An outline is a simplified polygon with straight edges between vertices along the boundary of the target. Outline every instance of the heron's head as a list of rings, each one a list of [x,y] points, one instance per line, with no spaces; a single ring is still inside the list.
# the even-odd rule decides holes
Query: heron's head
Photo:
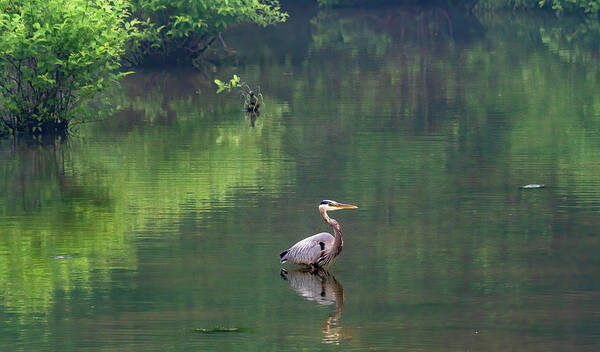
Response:
[[[324,200],[320,203],[319,208],[321,209],[325,209],[323,210],[330,211],[344,209],[355,209],[359,207],[352,205],[340,203],[332,200]]]

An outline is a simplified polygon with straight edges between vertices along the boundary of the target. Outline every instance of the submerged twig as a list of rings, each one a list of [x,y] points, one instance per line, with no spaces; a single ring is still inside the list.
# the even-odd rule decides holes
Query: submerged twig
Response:
[[[222,333],[237,332],[241,332],[241,329],[236,327],[216,327],[212,328],[196,328],[191,330],[191,332],[202,333]]]

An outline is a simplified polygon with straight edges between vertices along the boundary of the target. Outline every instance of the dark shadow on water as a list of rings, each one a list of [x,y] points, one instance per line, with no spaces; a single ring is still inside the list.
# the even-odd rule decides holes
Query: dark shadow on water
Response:
[[[342,337],[342,327],[339,323],[341,318],[344,307],[344,295],[343,286],[337,281],[333,275],[326,270],[320,269],[316,272],[312,272],[307,269],[301,269],[289,271],[281,268],[280,276],[289,283],[290,287],[298,294],[307,300],[316,302],[321,305],[333,305],[335,308],[331,311],[323,324],[322,331],[323,335],[322,342],[329,344],[340,344]]]

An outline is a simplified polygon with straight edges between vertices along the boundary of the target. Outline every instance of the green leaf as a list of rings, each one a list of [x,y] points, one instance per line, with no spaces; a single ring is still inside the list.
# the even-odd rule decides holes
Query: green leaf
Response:
[[[134,39],[136,22],[130,20],[129,3],[121,0],[100,0],[96,1],[82,0],[7,1],[0,0],[0,82],[18,81],[31,83],[23,86],[19,94],[2,96],[2,112],[8,109],[10,115],[16,117],[19,122],[15,130],[29,133],[41,131],[41,125],[30,128],[33,122],[67,120],[73,116],[70,109],[84,97],[89,97],[95,92],[101,90],[127,74],[118,73],[122,54]],[[7,57],[19,65],[19,71],[1,59]],[[66,105],[63,98],[57,98],[56,92],[64,92],[71,103]]]

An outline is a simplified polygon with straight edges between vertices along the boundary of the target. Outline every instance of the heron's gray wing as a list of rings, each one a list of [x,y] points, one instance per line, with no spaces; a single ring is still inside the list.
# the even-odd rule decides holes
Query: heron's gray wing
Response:
[[[309,265],[317,262],[319,258],[323,255],[324,251],[332,246],[334,241],[334,237],[331,234],[323,232],[304,239],[298,242],[280,255],[282,263],[289,261],[296,264],[302,264]]]

